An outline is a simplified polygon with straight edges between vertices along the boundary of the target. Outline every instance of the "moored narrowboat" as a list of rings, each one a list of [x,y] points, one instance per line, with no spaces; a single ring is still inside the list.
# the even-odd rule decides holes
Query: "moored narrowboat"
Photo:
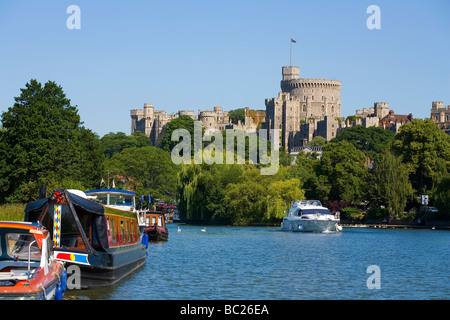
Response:
[[[168,235],[169,233],[167,227],[166,228],[165,214],[164,212],[154,211],[146,211],[145,216],[146,222],[146,226],[144,231],[148,236],[148,241],[168,241]]]
[[[5,221],[0,223],[0,299],[31,300],[61,300],[66,286],[66,276],[63,262],[54,259],[51,241],[49,232],[37,223],[15,222],[9,222]]]
[[[138,216],[134,210],[125,211],[111,208],[87,199],[83,192],[63,189],[58,189],[53,191],[50,197],[27,204],[25,211],[25,221],[39,221],[51,231],[54,242],[56,259],[66,261],[67,269],[71,265],[78,265],[80,272],[80,288],[91,288],[105,286],[116,283],[134,271],[145,263],[146,247],[141,243]]]

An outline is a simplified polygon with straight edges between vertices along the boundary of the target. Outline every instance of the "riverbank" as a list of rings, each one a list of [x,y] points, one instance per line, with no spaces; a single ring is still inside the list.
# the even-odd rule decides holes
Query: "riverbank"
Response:
[[[341,225],[345,228],[370,228],[393,229],[423,229],[450,230],[450,221],[446,220],[424,220],[419,223],[410,221],[400,220],[390,220],[387,224],[379,221],[373,220],[359,221],[341,220]]]

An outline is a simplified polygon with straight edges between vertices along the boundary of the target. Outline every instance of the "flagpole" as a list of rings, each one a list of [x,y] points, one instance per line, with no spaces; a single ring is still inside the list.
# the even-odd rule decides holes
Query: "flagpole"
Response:
[[[292,40],[291,38],[290,45],[290,66],[292,66]]]

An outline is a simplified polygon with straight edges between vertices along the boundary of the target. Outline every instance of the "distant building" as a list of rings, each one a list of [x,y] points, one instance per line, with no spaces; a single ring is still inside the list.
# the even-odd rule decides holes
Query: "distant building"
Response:
[[[445,133],[450,134],[450,104],[446,107],[444,107],[444,103],[441,101],[435,101],[433,102],[432,103],[431,114],[431,118]]]
[[[130,111],[131,121],[131,135],[136,131],[144,132],[151,140],[154,146],[159,137],[164,134],[165,128],[170,121],[181,116],[188,116],[195,120],[201,121],[202,125],[205,130],[205,136],[214,131],[221,131],[227,129],[240,129],[249,132],[256,132],[258,125],[265,117],[265,111],[255,111],[248,108],[244,108],[244,122],[232,123],[228,111],[223,112],[221,107],[215,106],[213,111],[205,110],[198,110],[197,117],[193,111],[189,111],[181,110],[176,113],[168,114],[164,111],[159,110],[155,110],[153,104],[145,103],[143,109],[135,109]]]
[[[391,130],[394,134],[399,131],[398,130],[403,124],[412,122],[413,118],[412,114],[406,115],[398,115],[394,113],[394,110],[390,110],[388,115],[387,115],[380,120],[379,125],[380,126],[386,129],[387,129]]]

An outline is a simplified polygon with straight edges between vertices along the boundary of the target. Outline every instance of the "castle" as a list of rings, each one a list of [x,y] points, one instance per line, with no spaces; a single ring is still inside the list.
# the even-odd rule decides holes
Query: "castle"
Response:
[[[389,110],[388,102],[375,102],[373,108],[360,110],[356,110],[355,116],[350,118],[341,118],[341,105],[340,92],[342,84],[339,80],[300,78],[300,68],[295,66],[288,67],[282,67],[281,91],[277,98],[266,99],[266,119],[265,126],[269,132],[269,139],[272,130],[279,129],[281,133],[280,142],[280,147],[287,151],[292,152],[304,146],[316,136],[324,137],[328,141],[334,138],[346,128],[357,125],[362,125],[366,127],[375,126],[380,126],[391,130],[395,133],[402,124],[412,121],[412,115],[396,115],[393,110]]]
[[[216,106],[213,111],[207,110],[198,110],[197,117],[194,111],[187,111],[183,110],[175,113],[169,114],[161,110],[155,110],[153,104],[145,103],[143,109],[135,109],[130,111],[131,119],[131,133],[139,131],[147,135],[151,140],[153,145],[156,145],[159,138],[164,134],[167,123],[176,118],[183,116],[188,116],[195,120],[201,121],[206,135],[218,130],[221,131],[227,129],[240,129],[249,132],[256,132],[259,124],[265,117],[265,111],[255,111],[248,108],[244,108],[244,122],[238,121],[234,124],[230,117],[230,111],[223,112],[222,107]]]
[[[192,111],[184,110],[169,114],[161,110],[156,110],[152,104],[145,103],[143,109],[131,110],[131,134],[138,130],[150,137],[152,144],[156,145],[159,138],[164,134],[167,123],[174,119],[184,115],[196,120],[201,121],[206,135],[218,130],[233,129],[240,129],[250,133],[255,132],[260,128],[267,129],[268,138],[271,139],[275,129],[280,133],[279,146],[283,149],[292,153],[304,146],[316,136],[324,137],[328,141],[334,138],[345,129],[352,126],[361,125],[366,127],[377,126],[397,132],[401,125],[412,121],[412,114],[406,115],[399,115],[390,110],[387,102],[375,102],[373,107],[368,109],[356,110],[355,116],[341,117],[341,105],[340,92],[342,85],[341,81],[328,79],[300,78],[300,68],[296,66],[284,66],[282,70],[281,91],[277,97],[265,99],[265,111],[256,111],[245,108],[244,122],[233,123],[229,111],[223,111],[221,107],[214,107],[213,111],[207,110],[199,110],[197,115]],[[450,106],[443,108],[443,102],[433,102],[432,115],[436,122],[450,121]]]

